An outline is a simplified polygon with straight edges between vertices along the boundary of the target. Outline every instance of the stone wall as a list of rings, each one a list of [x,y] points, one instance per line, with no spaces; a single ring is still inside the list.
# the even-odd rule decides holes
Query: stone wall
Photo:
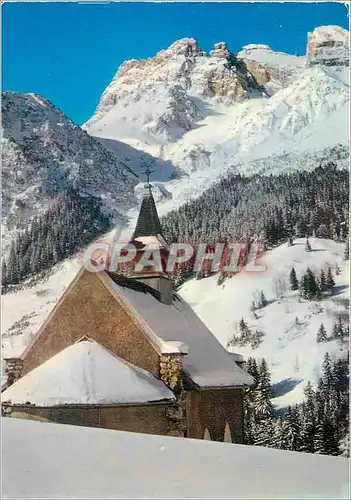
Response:
[[[95,340],[122,358],[138,367],[146,370],[155,375],[158,373],[158,355],[137,323],[122,307],[95,273],[91,273],[85,270],[62,298],[42,327],[40,335],[24,355],[23,375],[27,373],[47,360],[85,335]]]
[[[167,417],[166,417],[168,405],[164,404],[141,405],[129,406],[102,406],[78,407],[70,406],[50,408],[43,408],[27,405],[11,407],[3,404],[3,415],[8,417],[35,420],[90,427],[96,427],[133,432],[163,435],[167,435],[168,431]]]
[[[211,435],[211,439],[217,441],[224,441],[226,422],[228,423],[233,442],[238,443],[243,443],[244,439],[243,414],[243,390],[239,389],[217,389],[195,390],[187,392],[186,401],[187,437],[201,439],[205,438],[204,437],[206,427]]]

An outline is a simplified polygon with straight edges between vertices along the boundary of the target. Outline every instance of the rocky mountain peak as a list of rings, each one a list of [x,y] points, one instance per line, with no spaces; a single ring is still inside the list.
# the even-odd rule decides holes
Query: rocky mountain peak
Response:
[[[349,32],[341,27],[339,26],[320,26],[308,34],[307,53],[307,65],[312,66],[318,64],[328,66],[349,66]]]
[[[157,53],[156,57],[168,58],[179,55],[183,55],[186,57],[196,56],[198,54],[202,52],[199,46],[197,41],[193,38],[185,38],[177,40],[168,47],[168,48],[161,51]]]
[[[176,41],[168,48],[159,52],[152,58],[125,62],[118,70],[111,83],[104,92],[94,115],[84,126],[90,133],[99,137],[106,137],[106,130],[110,128],[110,122],[114,123],[114,135],[117,130],[118,134],[108,138],[125,138],[136,137],[143,142],[171,140],[177,140],[194,127],[196,122],[207,116],[205,99],[226,106],[242,101],[260,92],[259,86],[253,77],[241,66],[227,47],[225,42],[216,43],[213,50],[208,54],[201,49],[194,38],[186,38]]]

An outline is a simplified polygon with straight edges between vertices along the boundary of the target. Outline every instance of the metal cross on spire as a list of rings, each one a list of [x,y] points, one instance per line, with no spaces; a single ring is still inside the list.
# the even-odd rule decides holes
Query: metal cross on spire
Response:
[[[145,171],[141,171],[141,174],[146,175],[147,184],[150,188],[150,175],[155,172],[149,168],[149,165],[147,165]]]

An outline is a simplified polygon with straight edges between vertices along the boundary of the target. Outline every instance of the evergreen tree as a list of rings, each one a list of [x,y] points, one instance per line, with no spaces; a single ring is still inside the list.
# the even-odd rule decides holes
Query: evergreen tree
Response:
[[[327,290],[332,290],[335,285],[335,282],[332,271],[330,267],[328,267],[326,282],[326,286]]]
[[[317,297],[319,290],[315,277],[313,273],[310,268],[308,268],[306,273],[307,279],[308,299],[311,300]]]
[[[259,307],[262,308],[266,307],[268,303],[264,293],[262,290],[260,293],[260,300]]]
[[[329,418],[325,417],[325,419],[317,425],[315,441],[314,445],[315,449],[315,453],[320,454],[332,455],[336,455],[340,454],[339,446],[336,438],[336,434],[335,429],[332,423]]]
[[[312,250],[310,243],[308,238],[306,238],[305,250],[308,252],[311,252]]]
[[[338,340],[343,341],[346,335],[345,328],[341,319],[341,317],[339,317],[337,322],[334,323],[332,334],[332,338]]]
[[[323,268],[320,273],[320,277],[319,284],[321,292],[323,292],[327,291],[327,282],[325,274]]]
[[[287,409],[285,419],[285,426],[283,427],[283,431],[285,435],[286,448],[284,449],[295,451],[299,450],[301,445],[300,428],[300,424],[298,410],[296,406],[294,407],[289,406]]]
[[[257,330],[252,334],[251,339],[251,347],[253,350],[255,349],[261,344],[263,335],[265,334],[259,330]]]
[[[267,408],[265,407],[264,413],[259,413],[260,418],[254,425],[254,433],[253,444],[257,446],[271,446],[272,442],[272,436],[274,429],[274,423],[272,418],[271,413],[267,412]],[[257,406],[255,407],[255,412],[257,412]],[[255,404],[258,405],[256,400]]]
[[[299,289],[299,285],[296,273],[294,268],[292,268],[289,279],[290,281],[290,289],[293,290],[297,290]]]
[[[256,359],[252,357],[249,357],[246,364],[246,371],[253,377],[255,381],[255,385],[253,387],[254,390],[257,387],[259,379],[259,370],[257,364]]]
[[[308,278],[307,274],[304,274],[301,279],[300,282],[300,291],[301,297],[305,299],[309,299],[309,285]]]
[[[317,333],[317,339],[316,337],[317,343],[327,342],[327,333],[325,328],[323,324],[322,322]]]
[[[266,361],[263,357],[259,367],[259,378],[258,389],[261,391],[265,392],[265,393],[269,399],[271,396],[271,376],[269,371],[267,362]]]
[[[349,239],[347,239],[345,248],[344,253],[344,258],[346,261],[349,260]]]

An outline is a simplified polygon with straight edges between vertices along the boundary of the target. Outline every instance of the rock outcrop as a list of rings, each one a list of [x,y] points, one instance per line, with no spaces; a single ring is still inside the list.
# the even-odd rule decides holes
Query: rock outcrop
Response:
[[[177,140],[186,132],[194,128],[196,122],[204,118],[208,113],[200,100],[209,99],[227,106],[244,100],[262,90],[254,79],[229,51],[225,42],[217,43],[209,55],[202,51],[195,39],[185,38],[175,42],[168,48],[148,59],[127,61],[119,68],[114,78],[103,94],[94,116],[85,125],[86,129],[95,136],[103,136],[104,131],[112,119],[123,134],[138,135],[143,140],[147,136],[162,140]]]
[[[310,66],[316,65],[335,66],[349,66],[349,32],[341,27],[337,26],[322,26],[317,28],[312,32],[308,34],[307,53],[307,65]]]
[[[269,46],[261,44],[251,44],[244,47],[236,56],[243,61],[247,68],[260,85],[264,86],[271,95],[282,88],[286,87],[296,80],[306,65],[306,58],[303,56],[292,55],[273,51]]]

